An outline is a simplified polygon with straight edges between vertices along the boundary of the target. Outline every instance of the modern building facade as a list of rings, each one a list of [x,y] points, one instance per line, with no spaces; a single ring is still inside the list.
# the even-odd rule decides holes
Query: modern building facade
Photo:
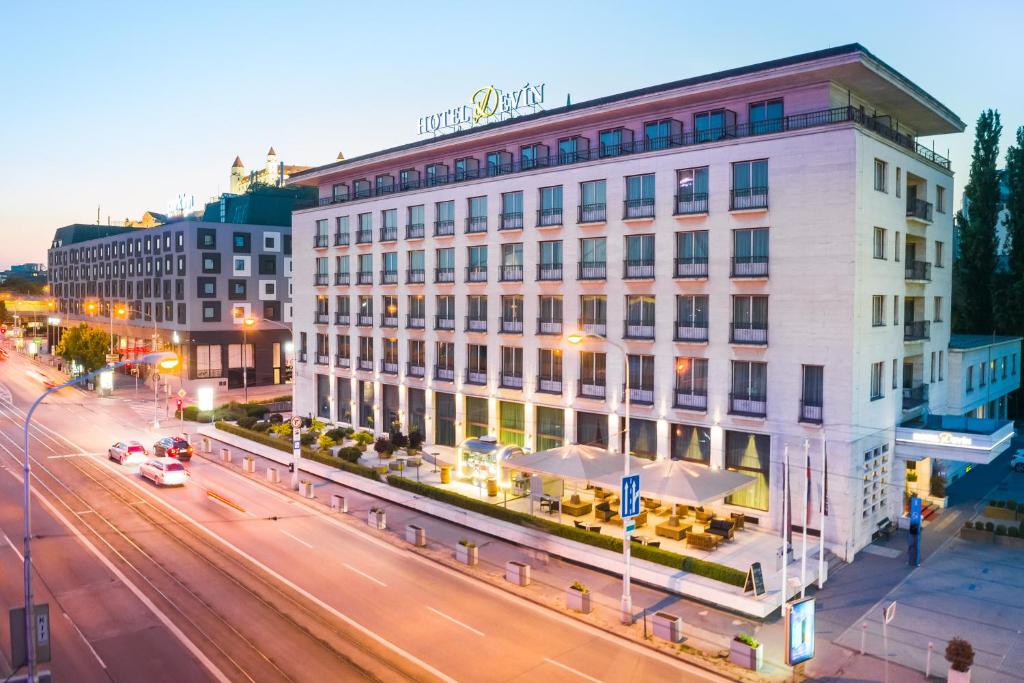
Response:
[[[318,188],[319,202],[294,214],[297,354],[295,398],[297,411],[381,431],[394,421],[422,430],[430,443],[453,445],[482,433],[535,451],[574,441],[620,450],[628,397],[632,449],[637,456],[678,458],[752,474],[758,483],[722,503],[765,529],[782,526],[784,463],[789,458],[793,481],[800,482],[811,456],[813,508],[817,510],[827,443],[830,547],[847,557],[872,539],[881,523],[902,513],[905,472],[896,430],[908,420],[947,412],[951,403],[948,365],[953,180],[948,161],[916,143],[915,137],[962,131],[957,115],[857,44],[591,100],[353,158],[293,175],[290,182]],[[577,329],[591,335],[578,344],[568,336]],[[808,528],[821,528],[815,513]]]
[[[72,225],[57,229],[47,258],[53,277],[51,288],[61,329],[84,322],[113,333],[116,353],[129,359],[156,349],[174,349],[183,355],[182,383],[186,390],[200,386],[231,388],[243,386],[243,361],[248,368],[244,380],[250,385],[285,383],[290,378],[291,266],[291,231],[288,225],[261,225],[182,220],[150,228]],[[255,323],[245,327],[247,317]]]

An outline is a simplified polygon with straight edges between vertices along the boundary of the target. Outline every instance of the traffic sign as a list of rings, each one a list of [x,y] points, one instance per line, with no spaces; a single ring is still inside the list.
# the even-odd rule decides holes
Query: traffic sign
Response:
[[[624,476],[621,481],[620,510],[620,516],[623,520],[638,515],[640,511],[640,474],[633,474],[635,475]]]
[[[893,601],[889,605],[885,607],[883,613],[884,623],[887,624],[891,623],[895,615],[896,607],[897,602]]]
[[[183,399],[187,396],[187,392],[183,389],[178,389],[180,390],[176,393],[178,397]]]
[[[293,428],[297,430],[301,428],[302,424],[302,420],[301,416],[296,415],[291,418],[291,424]]]
[[[119,354],[107,354],[105,358],[106,363],[111,364],[117,363],[119,359]]]
[[[628,519],[624,521],[626,535],[630,535],[635,532],[636,528],[636,523],[634,519]]]

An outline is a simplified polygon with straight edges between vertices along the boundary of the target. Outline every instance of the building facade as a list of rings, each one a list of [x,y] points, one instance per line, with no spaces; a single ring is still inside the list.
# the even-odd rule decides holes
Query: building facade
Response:
[[[291,183],[318,187],[318,205],[295,213],[296,410],[379,431],[394,421],[422,430],[429,442],[450,445],[483,433],[534,451],[574,441],[621,451],[628,397],[632,451],[642,457],[672,457],[752,474],[758,483],[722,503],[765,529],[782,526],[784,462],[798,483],[810,458],[817,510],[826,450],[830,517],[825,540],[847,558],[872,539],[881,524],[902,512],[904,468],[896,445],[898,425],[948,408],[948,362],[953,180],[948,161],[915,143],[916,136],[960,132],[964,125],[952,112],[857,44],[602,98],[352,158],[291,176]]]

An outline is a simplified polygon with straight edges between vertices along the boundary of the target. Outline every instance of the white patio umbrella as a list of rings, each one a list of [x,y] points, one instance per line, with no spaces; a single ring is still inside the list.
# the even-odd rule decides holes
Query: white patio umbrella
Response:
[[[563,446],[514,458],[506,462],[508,467],[541,474],[547,474],[577,482],[590,482],[601,476],[622,470],[622,456],[594,446],[575,444],[568,444]]]
[[[713,470],[707,467],[684,461],[664,458],[653,460],[631,458],[631,472],[640,474],[640,493],[646,497],[657,499],[666,499],[694,505],[702,505],[722,498],[740,489],[755,483],[755,479],[751,476],[737,472],[722,470]],[[611,473],[599,477],[593,482],[617,487],[621,479],[621,473]]]

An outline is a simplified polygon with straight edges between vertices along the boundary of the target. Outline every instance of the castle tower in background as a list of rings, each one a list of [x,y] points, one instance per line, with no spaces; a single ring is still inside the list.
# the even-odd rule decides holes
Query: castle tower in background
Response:
[[[231,168],[230,179],[230,192],[233,194],[240,194],[244,192],[243,183],[247,184],[245,167],[239,156],[236,156]]]
[[[271,186],[284,186],[291,174],[310,169],[310,166],[282,164],[272,145],[268,151],[264,167],[248,171],[238,155],[231,166],[230,179],[230,194],[245,194],[254,182]]]

